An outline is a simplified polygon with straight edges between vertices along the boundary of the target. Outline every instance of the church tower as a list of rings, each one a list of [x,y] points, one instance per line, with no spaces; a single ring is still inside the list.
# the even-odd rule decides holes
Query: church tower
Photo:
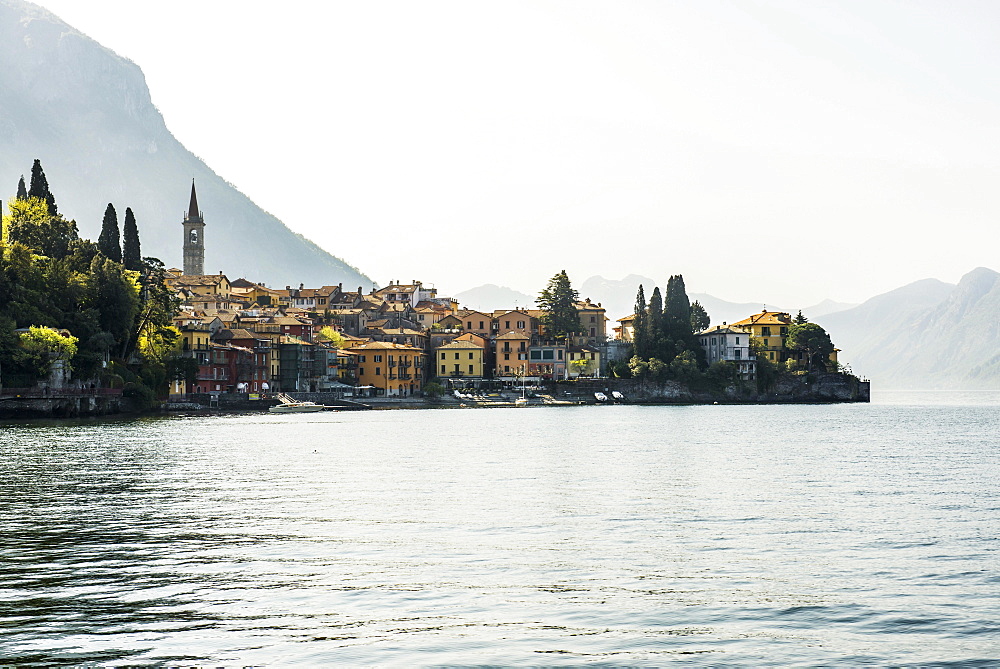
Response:
[[[205,225],[202,214],[199,210],[194,182],[192,178],[192,185],[189,209],[183,220],[184,237],[183,250],[183,274],[188,275],[204,275],[204,229]]]

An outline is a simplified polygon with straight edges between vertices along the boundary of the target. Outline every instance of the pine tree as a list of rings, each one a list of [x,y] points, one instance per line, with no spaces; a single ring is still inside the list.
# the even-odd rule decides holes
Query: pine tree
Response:
[[[649,346],[647,320],[647,304],[645,299],[643,286],[640,284],[637,294],[634,312],[633,331],[633,354],[642,360],[649,356]]]
[[[23,174],[21,176],[18,185],[16,199],[24,200],[28,197]]]
[[[142,269],[142,260],[138,230],[132,209],[127,207],[123,227],[122,262],[125,268],[130,270],[139,271]]]
[[[30,197],[36,197],[46,202],[50,216],[56,216],[58,212],[54,197],[50,191],[48,183],[39,159],[35,159],[32,167],[31,174],[30,185],[27,194]]]
[[[697,333],[709,328],[711,322],[708,313],[700,302],[697,300],[690,305],[692,331]]]
[[[792,322],[797,325],[801,325],[807,323],[808,319],[803,315],[801,310],[799,310],[797,315]]]
[[[579,316],[576,304],[579,299],[578,292],[572,288],[567,272],[563,270],[552,278],[536,300],[537,305],[545,312],[542,317],[542,322],[551,337],[558,338],[564,338],[580,330]]]
[[[120,243],[120,234],[116,211],[110,202],[105,211],[101,232],[98,241],[98,248],[105,257],[118,263],[122,263],[122,253]]]

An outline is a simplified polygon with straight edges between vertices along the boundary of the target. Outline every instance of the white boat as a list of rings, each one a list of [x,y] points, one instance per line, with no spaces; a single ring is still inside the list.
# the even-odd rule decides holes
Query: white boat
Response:
[[[308,413],[326,410],[329,407],[309,401],[298,401],[284,393],[280,393],[275,396],[280,400],[281,404],[270,407],[268,412],[279,413]]]

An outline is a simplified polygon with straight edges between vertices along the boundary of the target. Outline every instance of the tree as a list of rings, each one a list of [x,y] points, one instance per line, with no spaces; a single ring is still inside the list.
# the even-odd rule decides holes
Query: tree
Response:
[[[794,351],[801,351],[806,352],[807,370],[811,371],[815,363],[825,371],[826,360],[834,350],[834,346],[826,330],[817,324],[808,322],[801,324],[792,324],[789,328],[784,347]]]
[[[633,331],[633,351],[635,356],[642,358],[648,355],[650,344],[648,337],[647,318],[647,305],[644,293],[643,285],[640,284],[637,294],[634,312]]]
[[[664,324],[663,329],[668,338],[674,341],[684,340],[692,334],[691,306],[686,291],[682,274],[669,277],[664,308]]]
[[[570,361],[570,367],[577,376],[583,376],[591,372],[592,361],[585,358]]]
[[[20,335],[21,355],[22,361],[30,365],[38,376],[45,376],[49,371],[53,363],[57,360],[68,361],[76,355],[78,338],[69,335],[65,335],[54,329],[46,327],[31,326],[28,330]]]
[[[28,197],[23,174],[21,176],[18,183],[16,199],[26,199]]]
[[[708,328],[711,323],[709,315],[703,306],[697,300],[690,305],[691,321],[691,327],[693,332],[700,332]]]
[[[658,349],[663,336],[662,330],[663,318],[663,304],[661,294],[658,287],[655,286],[648,302],[647,317],[645,325],[647,333],[647,341],[652,350]]]
[[[45,202],[50,216],[56,216],[58,213],[54,197],[50,191],[48,183],[39,159],[35,159],[32,167],[31,174],[30,185],[26,195],[29,197],[35,197]]]
[[[126,209],[123,229],[122,262],[125,268],[134,271],[141,271],[143,263],[141,253],[140,243],[138,231],[134,215],[130,207]]]
[[[578,312],[576,305],[579,299],[578,292],[573,289],[564,269],[550,279],[546,288],[541,292],[536,300],[537,304],[544,313],[541,320],[550,336],[554,338],[565,338],[576,332],[580,332],[580,324]]]
[[[318,336],[329,343],[334,349],[342,349],[347,341],[342,334],[330,326],[324,326],[319,331]]]
[[[122,254],[120,242],[120,234],[116,211],[113,205],[109,203],[106,209],[103,220],[102,229],[98,239],[98,248],[102,254],[109,259],[119,263],[122,263]]]
[[[801,325],[807,323],[808,319],[804,317],[801,310],[799,310],[796,317],[793,319],[793,323],[797,325]]]
[[[9,243],[21,243],[39,255],[57,258],[61,258],[69,254],[72,243],[79,238],[75,222],[65,220],[62,216],[50,214],[44,201],[33,196],[22,199],[18,198],[8,202],[9,215],[3,218],[4,239]]]

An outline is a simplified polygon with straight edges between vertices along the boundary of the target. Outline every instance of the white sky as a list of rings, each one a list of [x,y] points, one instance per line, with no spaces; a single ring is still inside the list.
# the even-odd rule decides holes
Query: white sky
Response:
[[[139,64],[171,132],[216,171],[291,227],[380,281],[421,279],[451,293],[489,282],[536,294],[560,268],[578,285],[596,273],[615,280],[633,272],[665,282],[669,274],[684,273],[688,289],[731,300],[807,305],[825,298],[854,302],[927,276],[952,281],[979,265],[996,267],[1000,210],[1000,2],[901,2],[547,1],[455,2],[305,0],[287,4],[249,0],[42,0],[41,4],[87,35]]]

